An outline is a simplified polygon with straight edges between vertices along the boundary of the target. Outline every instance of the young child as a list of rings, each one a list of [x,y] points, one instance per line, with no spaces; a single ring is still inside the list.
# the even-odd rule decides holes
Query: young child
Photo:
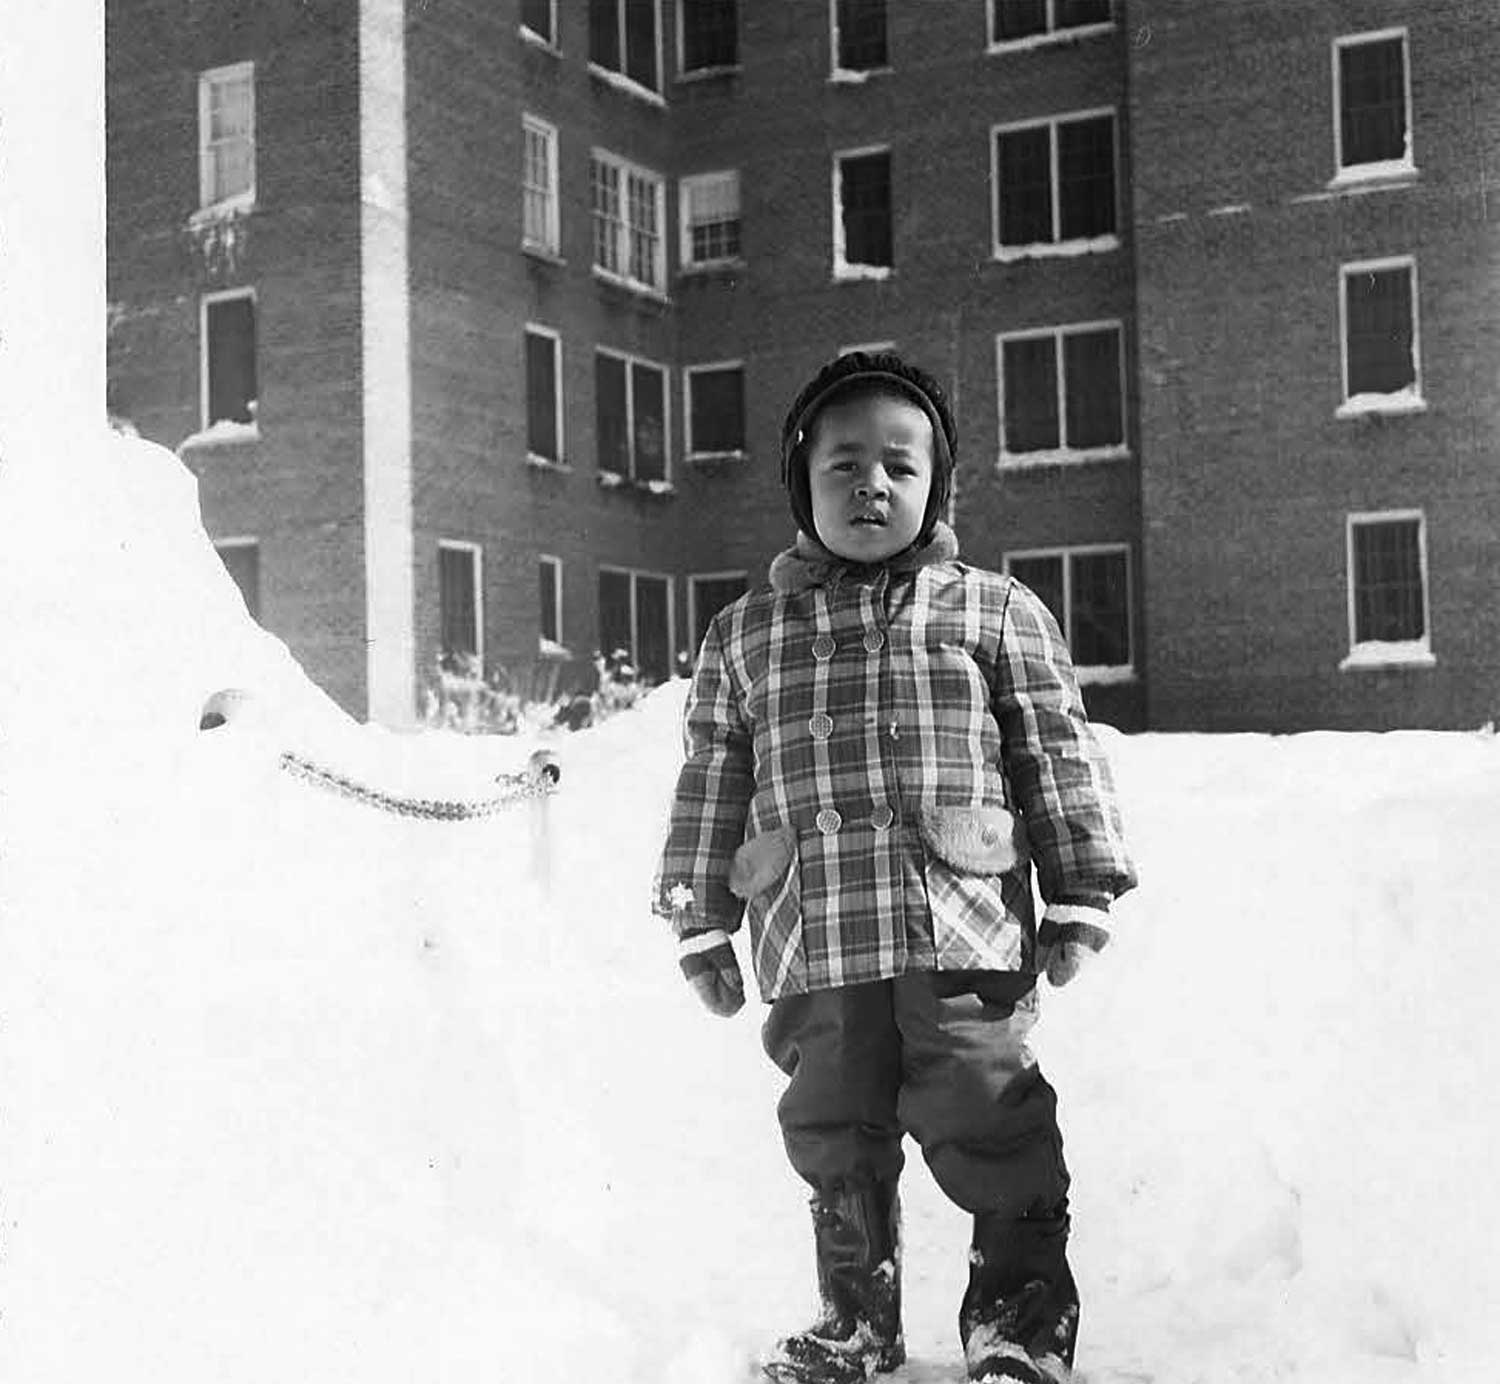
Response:
[[[795,400],[783,430],[783,479],[800,533],[770,567],[770,590],[746,594],[714,617],[698,655],[684,721],[686,751],[656,885],[655,911],[672,922],[686,975],[711,1011],[730,1016],[744,1003],[731,936],[748,915],[750,959],[768,1012],[763,1045],[790,1080],[777,1112],[791,1165],[810,1184],[821,1313],[813,1325],[782,1340],[764,1366],[773,1380],[844,1384],[894,1369],[903,1362],[897,1186],[904,1133],[913,1135],[943,1192],[974,1217],[969,1283],[959,1313],[969,1379],[1052,1381],[1069,1377],[1077,1329],[1078,1297],[1066,1257],[1068,1184],[1052,1091],[1028,1049],[1039,973],[1062,985],[1106,942],[1109,902],[1134,885],[1109,773],[1086,718],[1063,638],[1041,600],[1013,579],[959,562],[954,534],[942,521],[957,449],[954,421],[939,385],[896,355],[851,353],[826,366]],[[1039,929],[1032,904],[1031,860],[1047,907]]]

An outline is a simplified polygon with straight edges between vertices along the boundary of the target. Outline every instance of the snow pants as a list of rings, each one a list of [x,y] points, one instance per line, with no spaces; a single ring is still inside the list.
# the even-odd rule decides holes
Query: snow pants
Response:
[[[763,1028],[764,1049],[790,1080],[777,1110],[791,1166],[814,1188],[896,1181],[903,1166],[902,1135],[913,1135],[943,1193],[965,1211],[1014,1219],[1061,1214],[1069,1184],[1057,1122],[1055,1092],[1042,1075],[1026,1042],[1037,1017],[1036,978],[1027,973],[969,971],[912,973],[888,980],[775,999]]]

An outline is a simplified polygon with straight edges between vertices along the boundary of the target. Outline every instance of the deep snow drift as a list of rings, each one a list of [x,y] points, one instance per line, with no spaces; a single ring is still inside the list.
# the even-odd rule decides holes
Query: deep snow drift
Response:
[[[167,453],[113,442],[0,467],[0,784],[0,1378],[32,1384],[311,1381],[741,1381],[754,1346],[806,1319],[813,1279],[804,1192],[783,1162],[773,1112],[780,1079],[759,1053],[756,1004],[726,1024],[698,1010],[645,904],[676,761],[680,683],[595,730],[562,740],[563,786],[553,799],[461,825],[404,820],[299,783],[276,769],[277,750],[295,749],[387,789],[478,798],[531,744],[356,727],[307,684],[279,644],[252,627],[199,526],[190,479]],[[1094,1379],[1341,1384],[1490,1380],[1500,1359],[1500,1194],[1487,1169],[1500,1064],[1488,1000],[1500,953],[1493,902],[1500,890],[1500,748],[1494,735],[1120,736],[1106,731],[1144,884],[1119,907],[1117,942],[1074,985],[1045,995],[1037,1050],[1058,1089],[1074,1182],[1075,1262],[1085,1300],[1079,1366]],[[914,1153],[906,1181],[909,1381],[954,1378],[966,1224],[936,1193]],[[216,732],[195,730],[202,698],[226,684],[256,691],[257,712]]]

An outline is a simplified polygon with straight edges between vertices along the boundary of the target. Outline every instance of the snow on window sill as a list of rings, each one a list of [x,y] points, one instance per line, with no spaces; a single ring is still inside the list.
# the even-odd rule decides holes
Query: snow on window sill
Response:
[[[650,479],[635,479],[631,483],[635,488],[645,493],[655,496],[671,496],[676,494],[676,487],[670,480],[659,478]]]
[[[1426,639],[1414,641],[1369,641],[1354,645],[1347,656],[1339,664],[1339,671],[1367,670],[1400,667],[1424,668],[1436,666],[1436,660]]]
[[[562,52],[556,42],[522,24],[518,26],[521,38],[529,45],[554,57],[561,58]]]
[[[190,447],[221,445],[237,445],[260,441],[260,435],[257,423],[228,420],[219,420],[211,425],[184,438],[178,447],[179,452]]]
[[[994,259],[1003,262],[1016,262],[1037,259],[1079,257],[1116,251],[1121,245],[1119,235],[1113,234],[1055,242],[1039,242],[1023,245],[1001,245],[994,248]]]
[[[528,452],[525,463],[536,470],[549,471],[561,473],[571,473],[572,469],[571,465],[560,459],[548,458],[539,454]]]
[[[836,263],[833,272],[833,279],[838,282],[885,281],[892,276],[893,266],[885,265]]]
[[[672,300],[661,289],[613,272],[604,268],[596,263],[592,267],[593,277],[601,283],[615,289],[628,293],[635,297],[664,306],[670,306]]]
[[[1080,685],[1108,686],[1134,685],[1137,681],[1137,674],[1133,666],[1127,665],[1120,666],[1101,665],[1075,667],[1075,675]]]
[[[523,253],[533,259],[550,265],[562,267],[568,262],[560,255],[557,249],[537,242],[523,241],[522,246]]]
[[[557,641],[550,639],[545,636],[539,636],[538,645],[538,656],[544,660],[561,662],[570,661],[573,657],[573,653],[569,648]]]
[[[1388,393],[1364,393],[1353,395],[1337,408],[1335,416],[1341,419],[1375,416],[1401,416],[1426,412],[1427,402],[1413,387],[1401,390]]]
[[[660,93],[623,74],[594,62],[588,62],[587,70],[591,76],[616,90],[640,100],[656,108],[664,109],[668,106],[665,97]]]
[[[1326,186],[1332,191],[1369,189],[1371,185],[1405,184],[1415,181],[1419,175],[1417,167],[1408,159],[1398,159],[1348,166],[1339,170]]]
[[[748,460],[748,453],[742,449],[737,450],[688,452],[685,457],[687,463],[695,465],[704,465],[718,463],[742,463]]]
[[[611,490],[630,489],[655,496],[671,496],[677,493],[675,485],[669,480],[658,478],[643,479],[629,476],[613,470],[601,469],[596,476],[597,483],[602,489]]]
[[[607,469],[600,469],[597,473],[596,478],[598,485],[604,489],[618,489],[624,487],[629,479],[622,473]]]
[[[828,80],[831,85],[863,85],[872,78],[891,74],[894,70],[888,65],[882,67],[866,69],[852,69],[836,68],[831,71]]]
[[[1132,454],[1127,443],[1110,446],[1080,449],[1060,448],[1017,453],[1002,452],[997,464],[1000,471],[1015,471],[1057,466],[1066,466],[1099,462],[1127,461]]]
[[[683,260],[679,267],[679,276],[701,278],[719,276],[731,276],[748,268],[746,260],[741,257],[736,256],[717,259],[698,261]]]
[[[253,189],[209,205],[200,207],[189,216],[187,224],[190,229],[196,229],[245,215],[254,210],[255,194]]]
[[[682,71],[677,74],[676,81],[680,83],[688,83],[705,82],[738,75],[743,69],[740,63],[707,66],[702,68]]]
[[[1113,20],[1032,35],[1013,40],[998,40],[990,42],[987,51],[991,55],[1002,55],[1065,46],[1113,32],[1115,28]]]

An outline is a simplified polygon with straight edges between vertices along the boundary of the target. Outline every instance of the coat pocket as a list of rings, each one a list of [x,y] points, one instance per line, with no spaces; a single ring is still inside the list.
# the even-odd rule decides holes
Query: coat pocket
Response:
[[[1023,864],[1028,856],[1026,836],[1021,818],[1001,806],[955,806],[923,809],[919,819],[922,836],[928,851],[958,873],[976,875],[997,875],[1009,873]]]
[[[764,1000],[806,990],[807,968],[803,937],[800,859],[795,829],[784,827],[752,837],[735,852],[728,883],[732,892],[747,902],[746,915],[750,933],[752,965]]]

